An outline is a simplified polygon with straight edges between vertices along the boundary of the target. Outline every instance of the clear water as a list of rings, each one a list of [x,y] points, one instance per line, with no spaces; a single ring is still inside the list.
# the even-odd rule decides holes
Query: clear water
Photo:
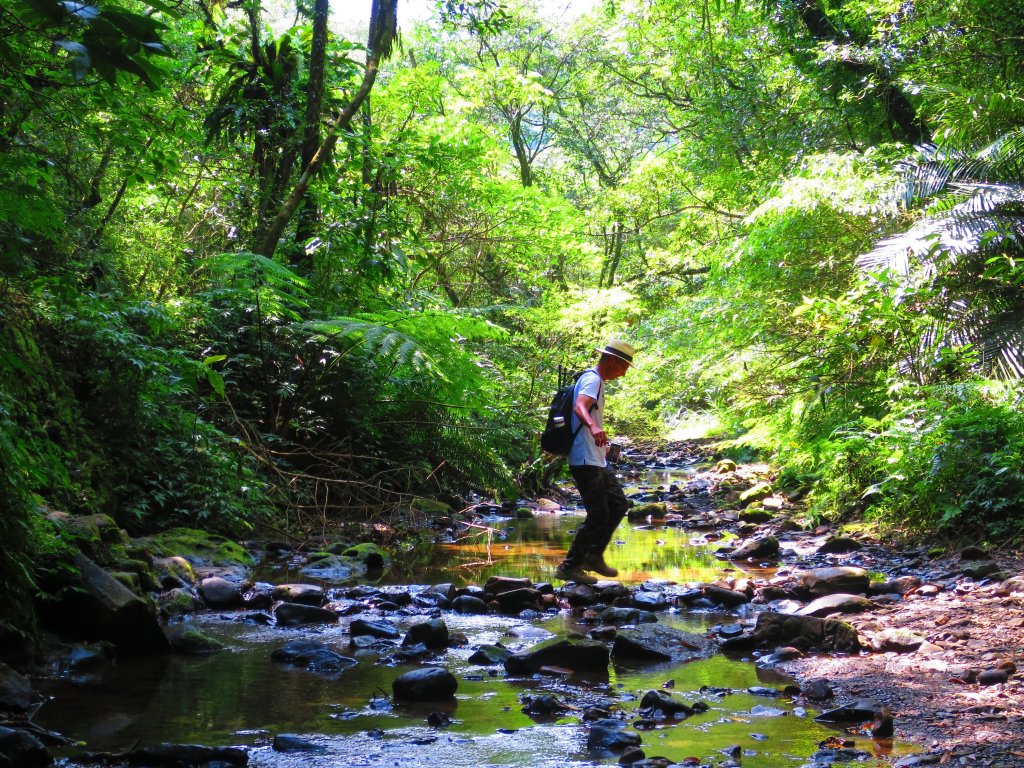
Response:
[[[499,642],[518,651],[545,637],[589,630],[567,612],[530,622],[516,617],[443,615],[452,633],[463,632],[467,643],[449,649],[432,662],[450,669],[460,681],[454,703],[416,707],[394,706],[390,700],[392,680],[414,667],[379,664],[377,653],[354,652],[349,643],[346,618],[332,627],[271,628],[242,623],[237,614],[207,614],[190,619],[199,629],[229,646],[227,651],[200,657],[123,658],[100,679],[50,681],[43,687],[52,697],[35,720],[82,742],[69,756],[81,750],[116,751],[163,742],[249,746],[251,766],[467,766],[572,766],[616,764],[618,756],[587,753],[587,731],[576,710],[554,721],[536,721],[522,712],[522,697],[549,693],[578,708],[602,701],[623,712],[630,723],[645,691],[670,686],[687,701],[704,700],[711,709],[679,723],[640,732],[646,754],[681,762],[693,756],[711,764],[725,758],[721,751],[739,744],[745,768],[799,766],[817,750],[817,744],[838,732],[812,722],[814,711],[803,713],[789,699],[750,695],[750,686],[783,687],[785,680],[746,661],[720,656],[691,663],[610,667],[606,676],[570,678],[507,678],[502,668],[470,666],[468,659],[476,645]],[[563,514],[542,514],[530,521],[490,520],[491,533],[481,531],[435,550],[418,568],[404,563],[398,579],[393,571],[385,580],[403,583],[482,582],[490,575],[529,576],[537,582],[550,578],[580,517]],[[640,527],[623,523],[608,558],[630,583],[652,578],[682,582],[712,580],[723,574],[723,564],[710,554],[710,547],[678,528]],[[344,655],[354,655],[361,663],[331,678],[270,661],[271,651],[295,639],[318,639]],[[715,624],[735,622],[735,616],[708,614],[661,614],[661,622],[698,633]],[[303,734],[324,748],[320,753],[276,753],[269,745],[278,733]],[[894,749],[891,743],[857,738],[857,746],[880,755]],[[453,723],[442,730],[427,726],[428,713],[446,711]],[[424,618],[387,616],[404,628]],[[729,689],[725,695],[701,692],[704,687]]]

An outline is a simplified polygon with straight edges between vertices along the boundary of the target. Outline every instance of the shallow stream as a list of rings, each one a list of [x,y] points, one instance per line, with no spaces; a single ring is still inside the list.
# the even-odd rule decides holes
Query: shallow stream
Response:
[[[433,662],[450,669],[460,681],[454,704],[447,706],[395,707],[390,700],[392,680],[415,666],[377,664],[379,651],[355,651],[349,646],[348,617],[333,627],[276,628],[241,622],[237,613],[207,613],[190,619],[206,634],[226,644],[230,650],[202,657],[144,657],[121,659],[104,677],[51,681],[42,688],[53,697],[36,716],[37,722],[84,743],[66,756],[84,749],[115,752],[162,742],[248,746],[253,766],[435,766],[442,767],[615,765],[617,755],[588,753],[579,709],[555,720],[537,720],[523,713],[523,697],[550,693],[578,708],[603,701],[616,706],[631,724],[645,691],[670,687],[687,702],[705,701],[710,710],[682,721],[640,732],[645,753],[681,763],[691,757],[712,765],[726,759],[724,752],[738,745],[745,768],[801,766],[829,736],[848,735],[814,722],[815,711],[802,709],[786,696],[755,695],[750,688],[783,688],[787,680],[747,659],[715,658],[683,664],[611,665],[606,676],[510,678],[501,667],[474,666],[467,661],[476,645],[499,642],[517,651],[552,635],[589,631],[593,625],[580,625],[568,611],[531,620],[506,616],[464,616],[445,610],[443,617],[452,633],[463,633],[468,642],[448,649]],[[549,581],[581,517],[558,511],[525,520],[494,519],[481,523],[492,531],[468,528],[458,542],[441,546],[418,564],[391,570],[384,582],[426,585],[443,582],[483,584],[490,575],[527,576],[536,581]],[[651,579],[683,583],[715,580],[728,566],[711,554],[714,547],[683,529],[623,523],[606,559],[620,569],[622,581],[632,586]],[[361,663],[331,678],[270,661],[271,652],[288,641],[314,638]],[[736,615],[685,612],[659,614],[659,621],[694,633],[738,621]],[[274,737],[282,733],[302,734],[319,744],[322,752],[280,753],[270,748]],[[892,743],[857,737],[857,747],[879,755],[892,751]],[[655,486],[686,481],[687,471],[655,475]],[[403,629],[425,618],[391,613],[385,617]],[[426,716],[442,710],[452,721],[447,727],[429,727]],[[293,581],[293,574],[279,573],[278,583]]]

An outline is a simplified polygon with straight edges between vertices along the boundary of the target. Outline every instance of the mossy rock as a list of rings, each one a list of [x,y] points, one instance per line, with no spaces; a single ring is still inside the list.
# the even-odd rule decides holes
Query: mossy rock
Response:
[[[140,588],[148,592],[156,591],[160,589],[160,585],[155,576],[149,563],[143,560],[126,558],[114,561],[113,566],[116,570],[133,573],[137,575]]]
[[[641,520],[650,517],[654,519],[663,519],[667,513],[667,505],[663,502],[653,502],[649,503],[639,504],[630,509],[627,514],[629,520]]]
[[[444,515],[451,514],[452,508],[447,504],[441,501],[435,499],[420,497],[416,497],[410,504],[411,509],[428,515]]]
[[[252,556],[241,545],[222,536],[191,528],[174,528],[154,535],[136,540],[137,544],[144,546],[153,557],[160,558],[182,556],[194,566],[231,566],[235,565],[250,566],[254,561]]]
[[[108,565],[119,559],[126,558],[126,546],[130,540],[126,532],[119,527],[113,518],[105,514],[98,514],[83,516],[75,516],[54,513],[48,517],[67,537],[72,545],[92,560],[102,565]]]
[[[348,547],[342,554],[347,557],[361,560],[369,570],[378,570],[384,568],[389,562],[388,558],[384,550],[375,543],[368,542],[365,542]]]
[[[535,517],[534,511],[528,507],[518,507],[515,512],[515,517],[518,519],[531,519]]]
[[[138,595],[142,595],[142,590],[138,573],[126,571],[111,571],[110,575],[134,593]]]
[[[770,484],[766,482],[761,482],[754,485],[741,493],[739,497],[740,503],[745,506],[762,500],[772,495],[773,492]]]
[[[212,653],[223,650],[225,646],[217,640],[210,638],[196,629],[191,628],[180,631],[168,633],[172,649],[175,652],[187,655],[196,655]]]

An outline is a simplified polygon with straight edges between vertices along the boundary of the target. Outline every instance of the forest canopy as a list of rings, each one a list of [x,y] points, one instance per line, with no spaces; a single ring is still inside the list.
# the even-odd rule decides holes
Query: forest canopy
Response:
[[[1024,252],[1024,15],[1016,3],[984,0],[861,3],[837,0],[722,4],[711,0],[605,0],[578,17],[527,1],[440,0],[425,23],[405,23],[395,0],[364,0],[371,23],[359,40],[336,30],[328,0],[289,5],[201,0],[6,1],[0,11],[0,437],[5,577],[30,595],[35,552],[51,544],[40,511],[106,512],[131,531],[190,524],[233,533],[264,524],[307,531],[437,497],[455,506],[471,490],[503,499],[537,490],[548,474],[536,437],[560,367],[580,370],[607,336],[622,335],[640,350],[633,371],[613,388],[613,430],[639,441],[709,434],[728,452],[755,451],[780,467],[779,482],[801,489],[817,519],[863,516],[894,526],[1005,538],[1017,534],[1024,511]]]

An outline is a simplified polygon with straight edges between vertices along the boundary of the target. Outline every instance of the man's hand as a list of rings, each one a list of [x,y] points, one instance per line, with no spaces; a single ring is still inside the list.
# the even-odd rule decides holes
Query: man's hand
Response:
[[[608,437],[605,431],[595,423],[590,428],[590,432],[594,439],[595,445],[598,447],[606,446],[609,442]]]

